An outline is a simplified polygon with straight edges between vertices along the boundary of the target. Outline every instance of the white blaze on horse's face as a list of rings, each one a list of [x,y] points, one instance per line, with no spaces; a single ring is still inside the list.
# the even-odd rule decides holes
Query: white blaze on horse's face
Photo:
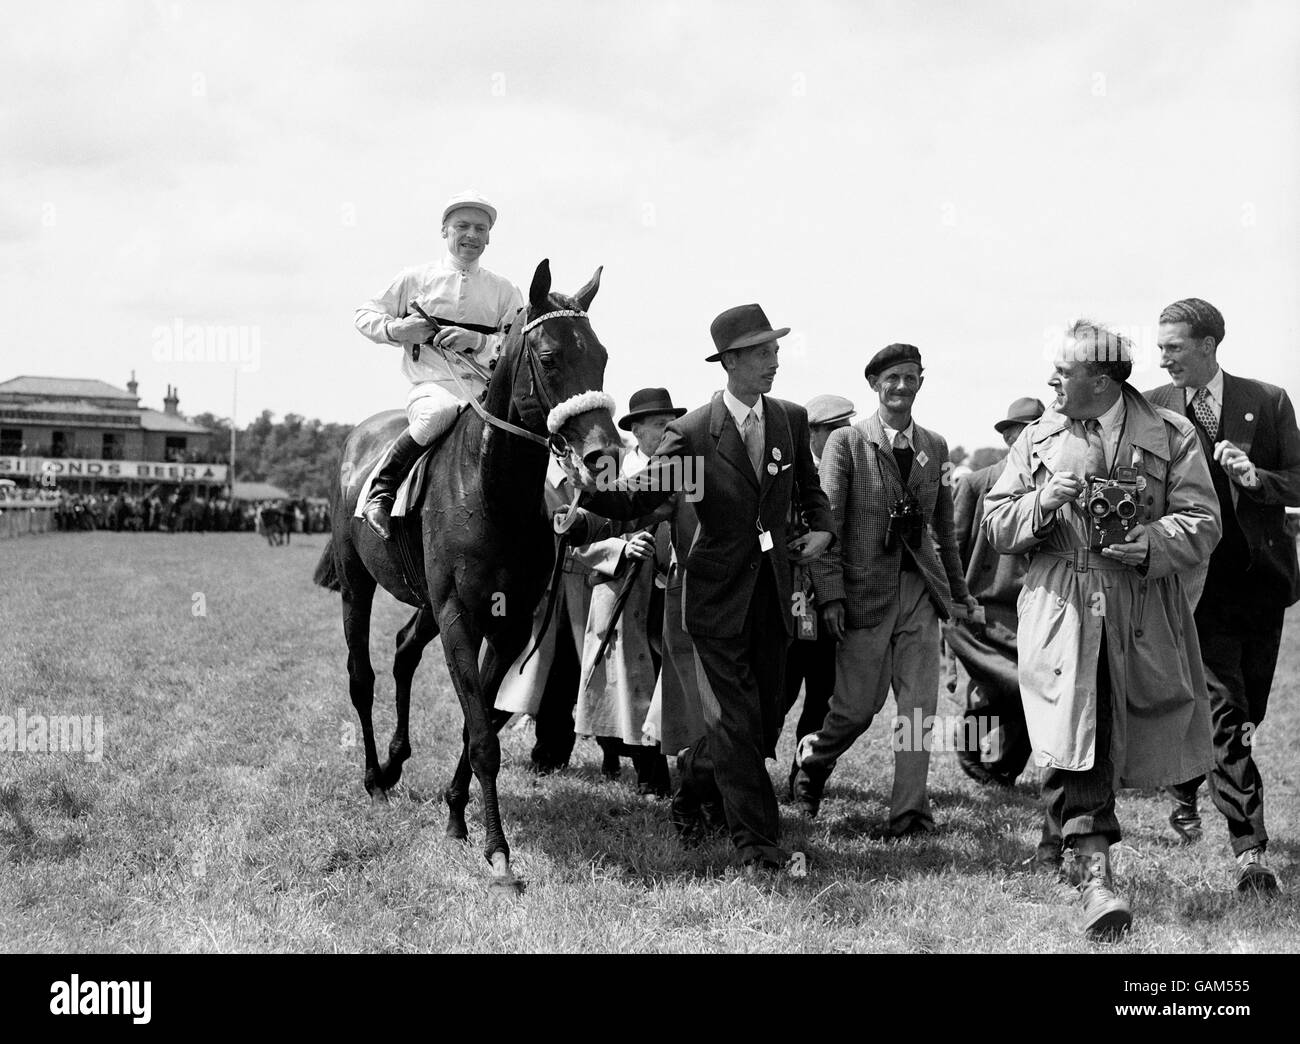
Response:
[[[486,212],[477,208],[465,207],[454,210],[448,214],[442,229],[442,235],[447,241],[449,253],[464,263],[472,263],[479,258],[490,241],[491,222]]]

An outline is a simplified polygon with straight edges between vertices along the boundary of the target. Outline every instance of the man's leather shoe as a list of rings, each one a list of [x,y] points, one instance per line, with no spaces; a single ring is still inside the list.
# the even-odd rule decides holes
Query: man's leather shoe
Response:
[[[384,540],[391,540],[390,515],[395,495],[403,480],[427,447],[421,445],[412,438],[408,431],[404,431],[391,446],[370,485],[369,498],[362,512],[363,517],[371,529]]]
[[[1131,928],[1132,914],[1129,904],[1115,893],[1109,861],[1109,845],[1102,835],[1087,835],[1076,840],[1074,851],[1074,864],[1080,879],[1081,930],[1085,936],[1094,941],[1115,942]]]
[[[1237,855],[1236,890],[1241,893],[1253,893],[1265,895],[1272,895],[1280,891],[1276,876],[1266,863],[1264,849],[1260,846]]]
[[[1195,790],[1191,792],[1190,797],[1170,788],[1169,793],[1174,799],[1174,805],[1168,820],[1170,825],[1179,836],[1184,844],[1192,844],[1200,841],[1203,835],[1202,821],[1198,810]]]
[[[683,778],[673,793],[670,808],[670,819],[679,840],[685,847],[692,848],[701,844],[705,836],[705,826],[700,807],[700,803],[689,781]]]

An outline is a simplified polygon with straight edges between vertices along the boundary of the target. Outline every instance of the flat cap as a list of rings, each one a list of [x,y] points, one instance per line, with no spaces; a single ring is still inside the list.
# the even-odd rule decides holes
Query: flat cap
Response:
[[[892,366],[902,363],[914,363],[920,368],[922,364],[921,355],[917,347],[907,344],[895,343],[887,346],[875,354],[866,366],[864,373],[868,379],[881,373]]]
[[[849,420],[855,412],[855,406],[852,401],[842,396],[831,394],[820,394],[812,398],[805,404],[808,412],[808,421],[811,426],[824,426]]]

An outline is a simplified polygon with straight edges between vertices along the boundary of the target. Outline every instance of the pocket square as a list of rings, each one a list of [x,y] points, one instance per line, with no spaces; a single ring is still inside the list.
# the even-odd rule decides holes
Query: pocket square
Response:
[[[783,465],[780,469],[782,472],[788,469],[794,465],[791,463]]]

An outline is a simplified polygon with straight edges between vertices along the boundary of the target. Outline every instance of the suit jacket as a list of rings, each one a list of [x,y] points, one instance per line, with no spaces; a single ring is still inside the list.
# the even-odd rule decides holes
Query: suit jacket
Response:
[[[969,592],[983,604],[998,604],[1014,607],[1020,591],[1027,564],[1025,555],[1000,555],[989,543],[981,527],[986,495],[1000,477],[1006,465],[1006,458],[967,475],[956,483],[954,494],[954,528]]]
[[[791,567],[786,549],[787,524],[793,498],[797,497],[806,522],[814,530],[834,532],[830,511],[812,459],[806,409],[796,404],[764,395],[765,443],[761,479],[755,473],[736,425],[718,391],[709,403],[672,422],[651,464],[639,475],[617,484],[612,490],[589,495],[583,506],[613,519],[645,516],[684,486],[684,479],[694,473],[700,480],[695,510],[700,524],[686,559],[683,595],[685,627],[692,637],[733,637],[741,633],[761,569],[772,570],[788,638],[793,634]],[[774,545],[765,553],[759,546],[759,528],[769,531]]]
[[[1240,582],[1251,596],[1285,608],[1300,599],[1300,576],[1295,539],[1286,532],[1286,506],[1300,506],[1300,435],[1293,406],[1284,389],[1256,380],[1233,376],[1224,371],[1223,395],[1219,439],[1231,441],[1248,455],[1261,482],[1252,491],[1230,482],[1234,513],[1249,548],[1251,566]],[[1152,403],[1185,415],[1185,391],[1170,384],[1143,393]],[[1215,470],[1222,466],[1211,459],[1206,462]]]
[[[820,473],[832,509],[839,543],[812,565],[814,588],[820,604],[844,600],[847,627],[862,628],[877,625],[898,600],[901,557],[905,553],[914,559],[941,619],[949,619],[951,598],[965,599],[967,590],[953,529],[953,507],[947,444],[941,436],[914,423],[914,460],[905,488],[917,499],[927,527],[915,550],[900,540],[892,552],[884,549],[890,513],[904,487],[895,457],[877,413],[831,433],[823,452]]]

